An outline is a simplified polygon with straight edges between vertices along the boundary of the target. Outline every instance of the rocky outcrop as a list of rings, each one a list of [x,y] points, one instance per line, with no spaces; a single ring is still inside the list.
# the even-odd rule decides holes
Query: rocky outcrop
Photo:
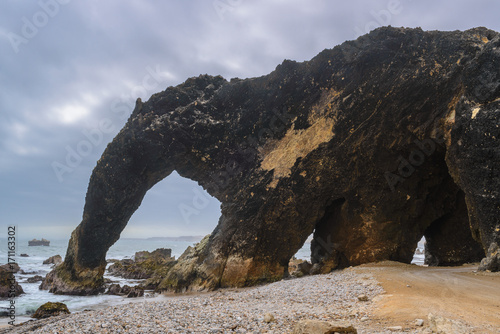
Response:
[[[53,264],[57,266],[63,262],[62,257],[59,255],[54,255],[56,256],[52,256],[47,259],[43,261],[43,264]]]
[[[154,273],[159,271],[160,269],[174,265],[175,258],[171,257],[171,249],[166,249],[162,248],[151,252],[146,251],[136,252],[133,260],[131,259],[117,260],[106,269],[110,275],[131,279],[147,279],[152,277]]]
[[[39,275],[35,275],[35,276],[27,278],[27,282],[29,283],[33,283],[42,282],[44,278],[43,277]]]
[[[122,287],[118,284],[111,284],[105,294],[112,295],[126,296],[127,298],[131,298],[140,297],[144,296],[144,288],[139,286],[129,287],[131,286],[125,285]]]
[[[429,323],[429,327],[432,333],[443,334],[462,334],[471,333],[471,328],[469,328],[465,325],[458,321],[431,314],[431,312],[428,316]]]
[[[46,287],[62,292],[81,289],[93,292],[101,287],[107,249],[113,245],[150,188],[175,170],[182,176],[197,182],[221,202],[221,216],[215,231],[196,247],[189,248],[172,268],[163,273],[161,288],[175,291],[211,289],[232,286],[244,286],[281,279],[287,273],[289,260],[313,232],[311,260],[319,272],[346,266],[387,259],[409,263],[419,240],[425,235],[432,239],[429,250],[443,263],[457,264],[477,258],[475,242],[480,242],[483,254],[493,242],[500,243],[499,170],[500,38],[498,33],[482,28],[459,32],[425,32],[419,29],[380,28],[358,39],[324,51],[309,61],[301,63],[286,60],[268,75],[244,80],[203,75],[154,95],[145,104],[139,99],[127,123],[106,149],[91,175],[82,222],[72,233],[64,263],[49,275]],[[433,246],[444,239],[449,241],[442,248]]]
[[[484,271],[488,270],[496,272],[500,271],[500,248],[496,243],[492,243],[489,248],[487,253],[487,257],[482,260],[478,269],[482,271]]]
[[[42,319],[63,314],[70,314],[70,312],[65,304],[60,302],[47,302],[39,307],[36,311],[32,316],[32,318],[38,319]]]
[[[16,297],[24,293],[23,289],[16,280],[12,270],[7,270],[2,266],[0,269],[0,298],[9,298]]]
[[[17,263],[6,263],[8,264],[1,265],[0,268],[6,271],[14,273],[23,272]]]

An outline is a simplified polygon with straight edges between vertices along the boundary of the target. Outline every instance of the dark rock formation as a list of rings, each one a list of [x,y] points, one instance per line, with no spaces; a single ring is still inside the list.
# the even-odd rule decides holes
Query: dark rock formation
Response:
[[[127,298],[131,298],[140,297],[144,296],[144,288],[139,286],[129,287],[131,286],[125,285],[122,287],[118,284],[111,284],[105,294],[112,295],[126,296]]]
[[[22,288],[16,280],[13,274],[13,271],[5,269],[3,265],[0,269],[0,298],[10,298],[18,296],[24,293]]]
[[[21,256],[19,257],[29,257],[29,255],[25,253],[23,253],[19,255]]]
[[[126,296],[127,298],[131,298],[142,297],[144,296],[144,289],[140,287],[132,287],[128,294]]]
[[[32,318],[41,319],[59,315],[64,314],[70,314],[70,312],[65,304],[60,302],[47,302],[39,307],[36,311],[32,316]]]
[[[147,260],[154,259],[164,259],[171,260],[172,258],[171,253],[171,249],[161,248],[159,248],[152,252],[146,251],[144,251],[136,252],[134,256],[134,261],[137,262],[143,262]]]
[[[52,256],[47,259],[43,261],[43,264],[53,264],[57,266],[58,265],[62,263],[62,257],[59,255],[54,255],[56,256]]]
[[[467,213],[467,208],[463,192],[458,192],[456,205],[453,210],[453,214],[448,214],[438,219],[429,226],[424,233],[426,239],[425,250],[425,264],[432,266],[451,266],[463,264],[465,262],[479,262],[484,257],[485,253],[482,247],[473,238],[468,224]]]
[[[487,253],[487,257],[482,260],[478,269],[484,271],[488,270],[497,272],[500,271],[500,248],[497,243],[492,243],[489,248]]]
[[[27,282],[30,283],[42,282],[44,278],[43,277],[39,275],[35,275],[35,276],[27,278]]]
[[[16,263],[6,263],[8,264],[1,265],[0,268],[6,271],[12,272],[13,273],[17,273],[21,271],[22,273],[22,271],[18,264]]]
[[[28,241],[28,245],[31,246],[50,246],[50,241],[43,238],[40,240],[34,239],[30,241]]]
[[[118,295],[120,294],[122,289],[120,285],[115,283],[116,284],[111,284],[106,292],[106,294],[111,295]]]
[[[367,35],[322,52],[311,60],[302,63],[286,60],[268,75],[244,80],[203,75],[154,95],[145,104],[139,99],[126,125],[107,147],[91,175],[82,222],[72,233],[64,263],[48,275],[45,287],[64,293],[79,291],[94,293],[101,289],[107,251],[114,243],[150,188],[175,170],[182,176],[196,181],[221,202],[222,215],[215,230],[196,247],[189,248],[172,268],[166,272],[158,288],[178,291],[248,285],[281,279],[287,272],[289,260],[313,231],[312,261],[319,271],[386,259],[409,263],[419,240],[424,234],[432,240],[430,250],[443,263],[457,264],[477,257],[477,250],[471,237],[480,243],[484,252],[495,242],[500,243],[500,211],[499,206],[500,162],[500,38],[498,33],[482,28],[459,32],[424,32],[419,29],[380,28]],[[434,245],[443,239],[450,240],[440,247]]]
[[[166,249],[162,248],[151,252],[146,251],[136,252],[133,260],[131,259],[118,260],[108,267],[108,273],[111,275],[131,279],[144,279],[151,278],[155,272],[165,267],[172,266],[175,259],[171,257],[171,249]]]

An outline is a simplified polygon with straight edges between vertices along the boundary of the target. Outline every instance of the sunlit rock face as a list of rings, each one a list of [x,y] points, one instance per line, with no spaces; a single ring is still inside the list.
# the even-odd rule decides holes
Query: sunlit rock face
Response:
[[[189,249],[173,266],[161,274],[158,289],[179,291],[250,285],[280,279],[286,274],[289,260],[313,232],[312,261],[320,271],[386,259],[410,263],[419,239],[425,235],[429,243],[428,251],[440,264],[451,265],[480,260],[493,242],[500,244],[500,143],[500,39],[498,33],[482,28],[459,32],[425,32],[419,29],[380,28],[358,39],[324,51],[311,60],[302,63],[286,60],[268,75],[244,80],[203,75],[154,95],[146,102],[138,101],[126,125],[107,147],[91,176],[82,221],[72,234],[64,263],[49,275],[43,286],[57,293],[95,293],[101,290],[105,256],[150,188],[175,170],[182,176],[196,181],[221,202],[222,215],[215,230],[197,246]]]

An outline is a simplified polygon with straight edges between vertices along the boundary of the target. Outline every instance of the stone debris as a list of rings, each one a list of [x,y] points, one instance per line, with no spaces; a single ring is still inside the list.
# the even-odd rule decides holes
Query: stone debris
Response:
[[[312,320],[304,320],[299,322],[294,326],[293,334],[318,334],[341,333],[350,333],[357,334],[357,330],[351,325],[347,324],[330,322],[326,321]]]
[[[388,330],[393,332],[396,331],[401,331],[403,330],[402,326],[392,326],[387,328]]]
[[[324,333],[305,331],[303,329],[322,324],[339,333],[356,333],[356,330],[366,333],[385,333],[384,327],[379,331],[374,330],[370,321],[361,321],[362,318],[372,319],[372,303],[359,303],[356,296],[365,295],[371,299],[384,291],[374,278],[365,274],[361,275],[349,269],[324,275],[308,276],[298,279],[289,279],[254,288],[222,290],[194,295],[182,295],[157,299],[143,299],[139,301],[98,310],[86,311],[34,321],[0,331],[1,333],[138,333],[282,333]],[[354,312],[357,316],[351,317]]]
[[[428,316],[429,326],[433,333],[442,334],[466,334],[472,332],[465,325],[455,320],[449,319],[439,316],[434,315],[430,313]]]
[[[363,294],[364,295],[360,295],[357,297],[359,301],[364,302],[369,301],[369,300],[368,296],[367,296]]]
[[[264,322],[267,323],[273,322],[275,320],[274,316],[270,313],[266,313],[264,317]]]

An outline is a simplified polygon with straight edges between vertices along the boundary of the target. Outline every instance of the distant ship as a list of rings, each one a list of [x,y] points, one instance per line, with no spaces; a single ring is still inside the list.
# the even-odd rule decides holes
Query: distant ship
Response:
[[[50,245],[50,241],[43,238],[40,240],[34,239],[30,241],[28,241],[28,245],[31,246],[48,246]]]

